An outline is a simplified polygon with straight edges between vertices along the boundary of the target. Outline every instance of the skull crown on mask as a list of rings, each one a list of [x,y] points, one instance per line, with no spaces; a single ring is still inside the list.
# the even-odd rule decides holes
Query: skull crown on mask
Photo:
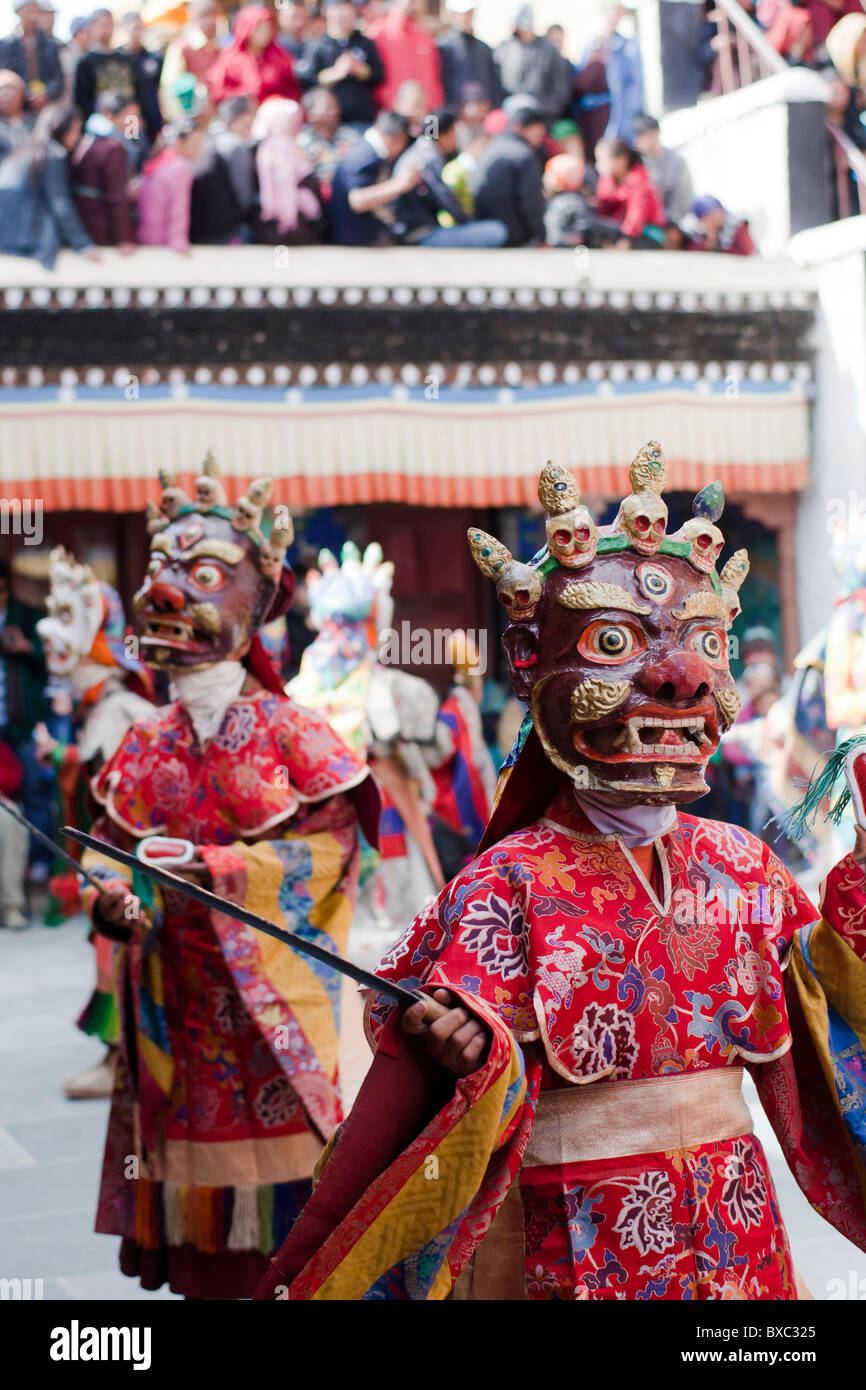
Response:
[[[264,530],[265,511],[271,492],[271,479],[256,479],[232,509],[227,504],[225,492],[217,477],[213,456],[209,453],[195,485],[195,502],[165,472],[161,472],[162,508],[148,507],[148,530],[151,536],[151,556],[147,574],[133,601],[140,632],[143,661],[154,667],[185,671],[199,670],[224,660],[237,660],[246,655],[257,630],[268,618],[281,579],[286,551],[294,535],[286,507],[277,508],[268,535]]]
[[[515,695],[529,705],[534,731],[548,760],[580,787],[602,793],[618,804],[687,802],[704,793],[706,764],[739,711],[739,697],[728,666],[727,631],[740,608],[737,593],[749,569],[745,550],[735,553],[719,577],[715,569],[724,541],[716,525],[725,504],[721,485],[713,482],[694,499],[695,516],[673,535],[667,535],[667,508],[660,497],[668,475],[661,446],[654,442],[641,449],[630,468],[631,493],[621,505],[612,526],[597,528],[581,503],[578,485],[572,474],[550,463],[541,473],[538,496],[547,513],[548,548],[529,566],[519,565],[499,541],[473,528],[469,533],[470,549],[481,571],[493,580],[509,615],[504,644]]]

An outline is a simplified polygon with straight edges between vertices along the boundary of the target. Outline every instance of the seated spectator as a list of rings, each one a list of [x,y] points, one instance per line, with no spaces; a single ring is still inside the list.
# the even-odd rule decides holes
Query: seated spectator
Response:
[[[547,163],[544,176],[544,190],[547,201],[545,220],[545,240],[550,247],[574,247],[584,244],[587,233],[593,222],[592,195],[587,185],[587,165],[584,155],[562,153],[556,156]]]
[[[681,154],[662,146],[658,121],[650,115],[640,115],[635,122],[635,143],[650,179],[662,196],[667,223],[679,224],[691,210],[694,196],[691,177],[687,163]]]
[[[658,247],[663,245],[666,220],[662,198],[643,165],[640,154],[621,140],[610,140],[605,138],[596,145],[596,166],[599,174],[596,192],[596,215],[587,238],[588,244],[600,246],[614,245],[619,249]]]
[[[230,96],[247,95],[260,104],[274,95],[294,100],[300,99],[300,90],[296,77],[292,58],[276,42],[276,22],[271,11],[265,5],[248,5],[238,11],[231,46],[222,52],[210,69],[207,80],[211,99],[217,104]]]
[[[33,117],[25,108],[26,87],[23,81],[17,73],[11,70],[0,70],[0,162],[24,144],[33,130]]]
[[[179,101],[175,92],[176,85],[183,77],[190,76],[199,84],[206,86],[210,72],[222,52],[219,37],[221,11],[215,0],[193,0],[188,9],[190,23],[166,48],[161,72],[159,94],[161,110],[165,120],[176,121],[187,118],[189,114]]]
[[[747,222],[728,212],[717,198],[709,195],[695,199],[691,215],[681,224],[688,243],[686,249],[740,255],[752,255],[755,250]]]
[[[826,41],[827,52],[839,76],[849,89],[850,100],[844,123],[845,130],[854,138],[851,128],[860,124],[858,117],[866,104],[866,15],[862,13],[845,15],[831,30]]]
[[[459,97],[459,114],[461,122],[467,126],[482,126],[494,106],[482,85],[476,82],[468,82],[463,85]]]
[[[93,243],[98,246],[113,246],[123,253],[128,253],[135,249],[128,192],[129,170],[126,150],[110,118],[98,110],[86,122],[83,135],[71,155],[71,173],[72,193],[77,211],[85,230]],[[98,102],[118,100],[117,94],[109,94]]]
[[[145,161],[150,154],[150,142],[145,131],[140,108],[137,103],[128,101],[121,93],[109,92],[99,98],[97,104],[99,114],[110,121],[115,135],[122,143],[127,163],[128,175],[134,179],[140,175]]]
[[[27,107],[34,114],[42,110],[48,103],[57,101],[63,90],[63,72],[60,59],[60,46],[55,39],[44,32],[40,23],[40,10],[36,0],[17,0],[13,7],[19,24],[17,30],[0,44],[0,69],[15,71],[25,84]]]
[[[194,175],[190,195],[189,240],[191,244],[221,245],[238,244],[249,239],[249,224],[244,222],[244,211],[236,194],[227,162],[222,157],[213,138],[207,137],[201,156],[194,163]]]
[[[289,0],[276,8],[279,28],[277,42],[292,58],[297,68],[304,56],[310,34],[310,12],[304,0]]]
[[[62,94],[65,101],[72,101],[74,93],[75,74],[79,60],[90,49],[90,16],[74,18],[70,23],[70,40],[60,48],[59,57],[63,75],[63,85]]]
[[[410,138],[414,140],[424,133],[424,121],[430,108],[427,101],[425,85],[413,80],[402,84],[396,94],[393,109],[408,120]]]
[[[447,163],[442,172],[443,181],[457,199],[467,216],[471,217],[475,215],[474,183],[481,158],[491,140],[482,124],[473,126],[461,122],[459,141],[460,148],[456,156]],[[452,225],[447,214],[440,213],[439,220],[441,226]]]
[[[547,146],[555,146],[553,154],[573,154],[585,159],[586,155],[584,139],[576,122],[569,118],[565,118],[554,123],[551,129]]]
[[[253,213],[256,196],[256,181],[252,129],[256,109],[249,97],[228,98],[220,105],[218,119],[211,125],[211,138],[215,148],[225,163],[241,218],[241,238],[246,239],[246,230]]]
[[[135,12],[129,12],[124,16],[123,23],[126,39],[120,51],[131,56],[137,69],[140,107],[149,139],[154,141],[163,123],[159,100],[159,92],[163,55],[148,50],[144,42],[145,28],[140,16]]]
[[[508,129],[491,140],[480,160],[474,183],[475,211],[478,218],[504,222],[508,231],[507,245],[515,247],[541,243],[544,238],[545,203],[542,185],[542,170],[538,156],[546,137],[546,126],[538,106],[520,106],[511,116]]]
[[[457,198],[443,181],[442,174],[446,162],[458,153],[457,116],[445,107],[427,118],[431,134],[419,137],[397,162],[394,173],[398,180],[404,168],[416,168],[422,179],[397,199],[395,210],[395,229],[404,243],[435,247],[495,248],[504,245],[509,231],[503,222],[494,220],[471,221]],[[451,224],[445,227],[439,222],[441,213],[447,214]]]
[[[420,7],[419,0],[392,0],[391,7],[383,18],[366,22],[367,37],[375,43],[384,68],[384,78],[375,95],[381,107],[397,109],[396,99],[399,88],[408,81],[419,81],[424,89],[426,112],[441,107],[444,100],[439,52],[430,34],[417,20]]]
[[[325,13],[327,29],[324,37],[309,45],[303,60],[298,69],[298,79],[306,86],[318,85],[330,89],[338,100],[341,123],[357,126],[360,135],[367,129],[375,118],[374,92],[383,82],[384,68],[375,43],[359,31],[356,25],[356,9],[351,0],[326,0]]]
[[[181,253],[188,252],[190,244],[189,232],[194,164],[201,158],[205,140],[204,128],[188,123],[165,127],[162,134],[163,148],[144,165],[138,200],[138,240],[143,245],[170,247]]]
[[[386,111],[380,113],[373,127],[368,130],[362,141],[342,158],[335,172],[329,209],[333,243],[345,245],[391,244],[395,243],[393,203],[421,181],[421,174],[414,165],[407,166],[398,178],[391,172],[393,165],[406,148],[409,137],[408,120],[396,112]]]
[[[92,14],[90,24],[90,49],[78,62],[75,79],[75,103],[85,121],[96,109],[97,98],[109,92],[119,93],[128,101],[136,101],[141,105],[138,64],[131,54],[121,52],[113,47],[114,19],[109,9],[99,9]]]
[[[814,57],[814,48],[812,22],[808,9],[792,6],[779,11],[766,36],[768,41],[787,61],[791,65],[810,65]]]
[[[495,57],[502,86],[507,96],[526,95],[531,97],[540,110],[545,122],[552,123],[564,114],[571,102],[573,81],[571,65],[551,43],[535,33],[533,8],[531,4],[519,4],[514,11],[512,36],[503,42],[496,50]]]
[[[81,223],[70,194],[68,161],[81,133],[81,116],[72,108],[52,104],[41,111],[30,138],[0,165],[0,253],[36,258],[46,269],[52,269],[61,248],[68,247],[92,259],[99,259],[99,253]]]
[[[321,196],[310,162],[299,153],[297,139],[303,119],[303,110],[297,102],[272,97],[260,107],[253,122],[252,133],[256,145],[255,158],[260,207],[253,229],[253,240],[267,244],[306,245],[323,241],[326,228]]]
[[[435,40],[440,54],[441,74],[445,102],[449,107],[460,108],[466,102],[465,91],[469,84],[479,92],[478,100],[488,102],[487,110],[499,105],[504,95],[493,53],[489,46],[474,34],[476,0],[446,0],[445,8],[451,25]],[[472,124],[480,124],[486,112],[475,111],[468,116]],[[461,118],[466,118],[461,110]]]
[[[363,138],[354,126],[341,124],[339,103],[333,90],[322,87],[314,87],[304,96],[303,103],[306,120],[298,139],[298,148],[311,164],[325,200],[329,200],[335,171],[342,157]]]

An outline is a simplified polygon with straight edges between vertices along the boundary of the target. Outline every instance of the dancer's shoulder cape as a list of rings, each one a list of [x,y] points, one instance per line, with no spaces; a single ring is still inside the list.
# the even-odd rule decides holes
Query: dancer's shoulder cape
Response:
[[[589,1083],[602,1077],[589,1068],[590,1050],[568,1052],[572,1036],[567,961],[553,949],[543,960],[532,930],[519,926],[528,894],[536,914],[547,904],[550,928],[566,922],[577,892],[561,890],[567,848],[548,822],[507,837],[457,877],[422,914],[380,965],[380,972],[417,987],[445,984],[489,1024],[493,1037],[490,1056],[472,1077],[453,1083],[444,1103],[402,1125],[393,1115],[418,1111],[410,1087],[428,1084],[388,1009],[375,1004],[369,1015],[370,1040],[380,1049],[351,1115],[339,1133],[322,1171],[320,1185],[257,1295],[295,1299],[444,1298],[491,1224],[514,1180],[534,1118],[544,1062],[568,1083]],[[831,875],[820,916],[767,847],[744,832],[682,816],[676,841],[690,871],[740,858],[739,882],[747,887],[776,889],[778,907],[751,925],[744,957],[730,962],[730,990],[719,996],[718,1018],[697,1015],[710,1065],[738,1059],[749,1065],[795,1177],[813,1205],[846,1236],[866,1248],[866,885],[860,867],[847,859]],[[613,866],[603,863],[605,846],[595,845],[572,888],[597,895],[603,910]],[[362,1190],[352,1174],[369,1169],[377,1140],[369,1138],[385,1131],[375,1156],[380,1164]],[[611,923],[627,906],[608,890]]]

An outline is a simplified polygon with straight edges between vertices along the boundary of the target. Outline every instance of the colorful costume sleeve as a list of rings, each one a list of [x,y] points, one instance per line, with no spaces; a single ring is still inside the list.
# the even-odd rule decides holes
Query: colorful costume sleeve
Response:
[[[538,1066],[525,1067],[522,1053],[495,1012],[464,996],[464,1001],[488,1023],[493,1037],[486,1061],[470,1076],[457,1081],[452,1094],[417,1134],[408,1137],[395,1158],[358,1194],[358,1176],[382,1130],[400,1126],[400,1112],[417,1104],[419,1081],[412,1046],[392,1023],[380,1034],[380,1048],[352,1111],[325,1155],[314,1195],[258,1290],[258,1299],[319,1300],[436,1300],[446,1298],[463,1267],[489,1228],[518,1170],[532,1123],[540,1073]]]
[[[356,813],[347,797],[335,797],[293,820],[292,827],[280,839],[199,848],[212,876],[215,892],[340,956],[346,952],[357,884],[359,857]],[[210,917],[241,998],[272,1050],[288,1073],[313,1125],[326,1140],[342,1118],[336,1088],[341,976],[228,916],[215,912]]]
[[[820,919],[795,933],[786,973],[786,1000],[793,1040],[790,1053],[753,1071],[758,1091],[797,1182],[813,1206],[848,1239],[866,1250],[866,879],[861,868],[849,854],[832,870],[824,889]]]

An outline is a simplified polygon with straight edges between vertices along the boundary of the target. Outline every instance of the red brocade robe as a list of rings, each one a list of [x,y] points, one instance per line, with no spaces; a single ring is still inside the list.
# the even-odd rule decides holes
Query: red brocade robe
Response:
[[[744,830],[685,814],[655,845],[655,861],[594,830],[565,789],[538,820],[495,843],[453,881],[392,948],[378,971],[411,986],[447,986],[488,1023],[493,1040],[485,1062],[433,1103],[411,1134],[389,1119],[404,1074],[417,1078],[417,1045],[403,1035],[385,1001],[375,1000],[369,1015],[371,1039],[378,1050],[367,1081],[334,1144],[310,1203],[258,1291],[258,1298],[319,1299],[796,1299],[797,1289],[791,1254],[766,1159],[739,1091],[744,1067],[750,1071],[797,1181],[813,1205],[846,1236],[866,1249],[866,881],[850,856],[830,875],[822,918],[768,847]],[[381,1107],[386,1159],[362,1191],[351,1189],[351,1168],[365,1163],[373,1107]]]
[[[96,1230],[122,1236],[121,1268],[152,1289],[167,1281],[178,1293],[208,1298],[248,1296],[309,1194],[314,1164],[341,1115],[337,1083],[340,978],[268,937],[168,890],[152,904],[155,926],[137,929],[120,955],[117,984],[121,1026],[121,1057],[109,1123]],[[215,892],[343,955],[358,881],[358,815],[376,795],[365,768],[317,716],[266,690],[251,677],[225,714],[216,736],[201,747],[185,707],[175,702],[134,726],[92,785],[104,813],[94,834],[130,850],[148,833],[190,839],[210,870]],[[128,882],[117,863],[88,851],[84,863],[108,882]],[[149,881],[136,875],[131,887],[147,903]]]

